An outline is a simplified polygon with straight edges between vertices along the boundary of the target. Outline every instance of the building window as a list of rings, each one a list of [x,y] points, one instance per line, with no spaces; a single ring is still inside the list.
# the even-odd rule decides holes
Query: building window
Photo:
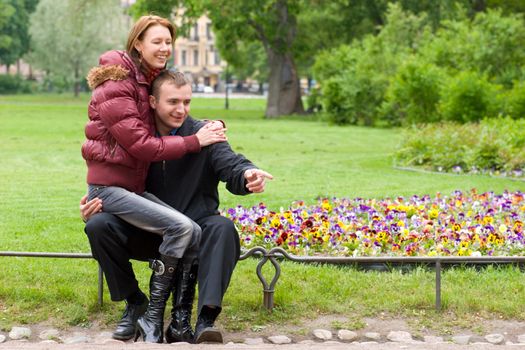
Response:
[[[216,51],[215,54],[215,65],[219,65],[221,61],[221,59],[218,51]]]
[[[207,23],[206,26],[206,31],[207,39],[212,39],[211,32],[211,23]]]
[[[186,54],[186,50],[181,50],[181,64],[182,66],[186,66],[187,65]]]
[[[205,54],[205,64],[207,67],[208,63],[208,57],[209,53],[206,49]]]
[[[199,54],[198,50],[194,50],[193,60],[194,62],[193,61],[194,66],[198,66],[199,64],[198,60],[199,58]]]
[[[193,28],[194,33],[193,40],[198,41],[199,39],[198,28],[198,24],[196,23]]]

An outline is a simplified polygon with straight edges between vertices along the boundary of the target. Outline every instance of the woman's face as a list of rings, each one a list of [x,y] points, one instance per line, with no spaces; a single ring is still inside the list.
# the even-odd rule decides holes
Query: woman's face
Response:
[[[143,62],[145,61],[151,68],[160,69],[164,68],[172,52],[172,39],[169,29],[161,25],[153,25],[147,29],[144,33],[143,39],[138,41],[135,47],[141,54]]]

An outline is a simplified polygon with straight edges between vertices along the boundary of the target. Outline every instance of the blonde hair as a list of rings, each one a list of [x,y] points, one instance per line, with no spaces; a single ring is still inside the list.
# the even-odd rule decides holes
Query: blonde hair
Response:
[[[172,40],[175,40],[176,34],[175,28],[171,22],[167,19],[159,16],[153,15],[149,15],[140,17],[135,23],[131,29],[128,38],[126,48],[127,52],[137,65],[140,66],[140,54],[135,47],[137,42],[143,40],[145,32],[151,27],[155,25],[160,25],[167,28],[169,30]]]

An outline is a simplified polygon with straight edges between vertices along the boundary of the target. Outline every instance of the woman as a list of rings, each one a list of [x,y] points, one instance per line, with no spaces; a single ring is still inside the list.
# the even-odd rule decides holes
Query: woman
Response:
[[[155,127],[149,106],[149,92],[150,84],[165,66],[171,54],[175,31],[171,23],[162,17],[154,16],[143,16],[134,25],[129,34],[126,51],[110,51],[100,57],[100,66],[92,69],[88,75],[88,82],[93,91],[88,113],[90,120],[86,127],[87,140],[82,147],[82,154],[87,164],[88,199],[99,198],[104,202],[104,211],[115,215],[139,228],[162,235],[164,240],[159,249],[160,258],[150,284],[150,299],[146,313],[137,321],[138,337],[141,333],[145,342],[163,342],[163,316],[166,302],[169,297],[178,263],[190,245],[195,251],[200,237],[200,228],[196,223],[145,191],[145,181],[150,162],[180,158],[188,153],[200,152],[201,147],[226,140],[222,123],[208,123],[194,135],[183,137],[177,136],[155,137]]]

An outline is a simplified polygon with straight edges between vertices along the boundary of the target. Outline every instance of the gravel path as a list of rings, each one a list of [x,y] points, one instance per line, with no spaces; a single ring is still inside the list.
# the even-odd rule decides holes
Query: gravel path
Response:
[[[492,350],[525,349],[525,344],[521,345],[502,345],[480,344],[460,345],[447,343],[441,344],[418,344],[396,343],[382,343],[378,344],[368,343],[349,343],[343,344],[327,343],[275,345],[270,344],[256,345],[232,344],[221,345],[213,344],[200,344],[196,345],[184,344],[147,344],[143,343],[109,344],[53,344],[31,343],[17,343],[12,342],[0,344],[0,349],[27,350],[85,350],[89,349],[100,350],[165,350],[169,348],[184,350],[203,350],[222,349],[227,350],[231,349],[248,350],[355,350],[394,350],[398,349],[409,350],[421,350],[425,349],[440,350]]]

